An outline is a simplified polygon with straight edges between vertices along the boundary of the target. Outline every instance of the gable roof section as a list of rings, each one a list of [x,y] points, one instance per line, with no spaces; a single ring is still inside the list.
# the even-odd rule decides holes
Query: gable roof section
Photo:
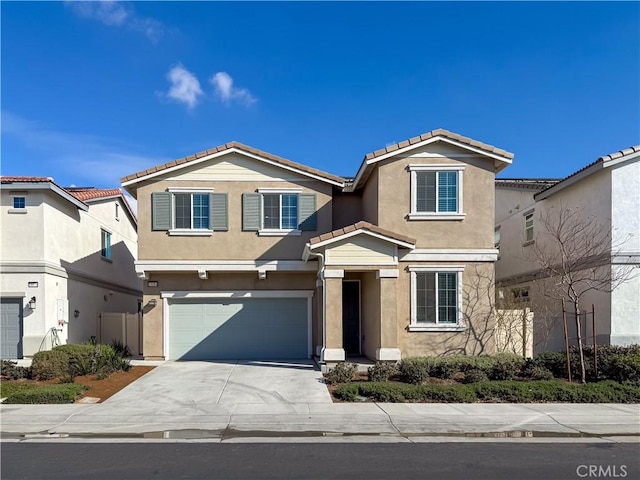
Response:
[[[636,145],[625,149],[599,157],[598,159],[554,184],[539,192],[534,195],[534,200],[542,200],[595,173],[601,170],[615,165],[622,162],[640,159],[640,145]]]
[[[355,190],[360,185],[366,181],[372,169],[372,165],[378,162],[434,142],[442,141],[450,144],[494,159],[496,167],[496,172],[501,170],[511,163],[514,155],[507,151],[443,129],[436,129],[375,151],[365,155],[350,190]]]
[[[26,190],[50,190],[52,191],[71,203],[78,208],[84,211],[88,211],[88,205],[82,200],[77,198],[64,188],[55,183],[54,179],[50,177],[20,176],[1,176],[0,181],[3,189],[11,188],[17,190],[21,189]]]
[[[412,238],[389,231],[381,228],[368,222],[360,221],[360,222],[311,238],[308,245],[309,250],[313,250],[320,247],[360,234],[367,234],[388,242],[394,243],[401,247],[413,249],[415,246],[416,240]]]
[[[100,201],[114,199],[120,199],[134,224],[137,226],[137,217],[123,192],[119,189],[100,189],[92,187],[67,187],[66,190],[76,198],[88,204]]]
[[[188,156],[142,171],[127,176],[122,178],[121,182],[124,187],[128,187],[138,182],[149,179],[167,172],[182,168],[188,165],[192,165],[215,158],[231,152],[235,152],[246,155],[256,160],[262,161],[294,172],[309,177],[340,187],[344,186],[345,180],[341,177],[291,161],[243,144],[234,141],[229,143]]]

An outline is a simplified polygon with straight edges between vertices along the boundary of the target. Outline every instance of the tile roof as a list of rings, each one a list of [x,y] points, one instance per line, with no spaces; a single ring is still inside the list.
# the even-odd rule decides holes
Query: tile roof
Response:
[[[560,180],[554,184],[535,194],[534,199],[551,189],[557,185],[560,186],[557,188],[564,188],[564,183],[570,180],[574,177],[582,173],[598,164],[621,158],[635,153],[640,152],[640,145],[636,145],[631,147],[608,154],[600,157],[594,161],[566,177]]]
[[[524,188],[525,189],[536,189],[541,190],[554,185],[560,181],[560,179],[532,178],[523,179],[513,178],[495,178],[495,185],[499,187]]]
[[[339,237],[357,230],[367,230],[398,241],[415,245],[416,241],[415,239],[384,229],[365,221],[361,221],[356,223],[330,232],[311,238],[309,243],[312,245]]]
[[[106,198],[123,195],[122,191],[119,189],[99,189],[92,187],[66,187],[65,189],[72,195],[76,198],[82,201],[85,201],[93,199]]]
[[[52,177],[47,177],[23,176],[0,176],[0,183],[4,184],[15,183],[49,183],[47,182],[55,183]]]
[[[437,136],[443,137],[471,146],[487,151],[487,152],[502,156],[509,159],[513,158],[514,154],[502,149],[472,139],[443,129],[436,129],[431,131],[409,139],[372,152],[365,155],[364,160],[371,160],[386,154],[421,142]]]
[[[191,162],[213,154],[226,151],[234,148],[240,150],[265,158],[283,166],[290,167],[340,184],[344,184],[344,178],[294,162],[258,149],[234,141],[217,147],[203,151],[157,166],[126,176],[121,179],[121,183],[127,182],[177,166]]]

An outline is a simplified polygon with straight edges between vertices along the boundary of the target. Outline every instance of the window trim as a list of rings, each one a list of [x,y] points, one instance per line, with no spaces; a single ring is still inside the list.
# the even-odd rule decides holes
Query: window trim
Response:
[[[100,242],[101,246],[100,251],[101,259],[108,262],[113,263],[112,251],[111,253],[112,243],[111,239],[112,237],[112,232],[101,227],[101,235]],[[108,238],[108,245],[105,249],[104,242],[105,238]]]
[[[264,228],[264,194],[276,195],[280,195],[280,201],[279,205],[280,213],[280,225],[282,225],[282,195],[298,195],[297,214],[296,222],[299,226],[300,222],[299,199],[299,195],[303,192],[303,188],[284,188],[260,187],[255,191],[260,194],[260,227],[258,230],[258,236],[270,236],[274,237],[289,236],[300,236],[302,232],[299,228],[290,229],[276,228]]]
[[[193,228],[193,194],[209,194],[214,193],[214,188],[208,187],[170,187],[166,190],[171,194],[171,227],[168,231],[169,236],[212,236],[214,232],[210,227],[206,229],[201,229]],[[175,197],[176,194],[191,194],[191,209],[190,218],[191,228],[175,228],[176,222]],[[211,207],[211,203],[209,200],[209,210]]]
[[[464,331],[465,327],[463,316],[463,278],[464,266],[458,265],[443,265],[435,266],[409,266],[408,268],[410,275],[410,287],[411,313],[409,329],[410,332],[459,332]],[[455,273],[457,276],[457,322],[454,324],[423,324],[417,322],[417,273]]]
[[[408,220],[460,220],[464,219],[466,215],[463,208],[463,173],[465,169],[464,165],[441,164],[419,165],[415,164],[411,164],[407,167],[410,173],[410,212],[408,215]],[[422,171],[436,171],[434,172],[455,171],[457,174],[457,212],[418,212],[416,208],[417,206],[417,172]],[[436,184],[436,209],[437,207],[437,193],[438,189]],[[438,175],[436,175],[436,182],[438,181]]]

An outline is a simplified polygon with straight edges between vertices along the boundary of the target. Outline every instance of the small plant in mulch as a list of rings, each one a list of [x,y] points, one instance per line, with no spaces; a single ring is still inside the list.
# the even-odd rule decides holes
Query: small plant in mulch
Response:
[[[352,381],[357,371],[357,365],[353,363],[343,362],[338,363],[331,369],[325,374],[325,382],[330,385],[332,385],[350,382]]]

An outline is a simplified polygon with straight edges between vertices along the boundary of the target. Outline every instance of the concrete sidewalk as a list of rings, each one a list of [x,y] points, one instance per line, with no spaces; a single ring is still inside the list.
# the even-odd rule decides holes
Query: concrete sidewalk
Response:
[[[170,407],[165,404],[153,409],[148,404],[140,405],[117,402],[88,405],[0,405],[2,437],[6,439],[18,435],[112,437],[206,439],[214,440],[237,439],[291,438],[344,437],[377,437],[379,442],[436,437],[474,437],[538,439],[548,437],[594,441],[616,441],[640,441],[640,406],[616,404],[430,404],[350,403],[237,404],[202,403]]]

